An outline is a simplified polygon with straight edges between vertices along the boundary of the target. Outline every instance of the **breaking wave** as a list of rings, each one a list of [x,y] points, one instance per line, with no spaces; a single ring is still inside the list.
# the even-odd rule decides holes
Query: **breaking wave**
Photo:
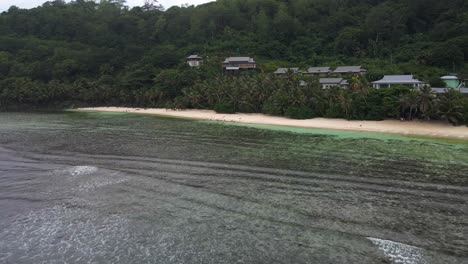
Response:
[[[75,176],[88,175],[94,173],[98,170],[98,168],[93,166],[73,166],[73,167],[66,169],[65,172],[70,174],[71,176]]]
[[[376,238],[368,237],[369,240],[381,250],[383,251],[384,255],[388,257],[391,261],[397,264],[425,264],[426,262],[424,258],[423,250],[420,248],[401,243],[389,240],[385,240]]]

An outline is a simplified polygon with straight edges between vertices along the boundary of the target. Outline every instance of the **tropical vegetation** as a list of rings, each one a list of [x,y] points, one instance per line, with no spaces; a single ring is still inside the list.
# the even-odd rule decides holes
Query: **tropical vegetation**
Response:
[[[0,109],[11,109],[105,105],[119,105],[145,107],[202,107],[224,112],[240,111],[257,112],[301,118],[319,116],[364,119],[404,118],[445,119],[457,124],[468,121],[468,100],[454,90],[437,97],[427,88],[415,92],[403,87],[378,90],[370,88],[369,83],[387,74],[411,73],[435,86],[443,86],[439,77],[453,71],[464,77],[468,75],[468,2],[464,0],[441,1],[433,0],[221,0],[198,6],[171,7],[165,10],[155,1],[148,0],[142,7],[127,8],[124,0],[76,0],[68,2],[57,0],[32,9],[23,9],[13,6],[0,14]],[[349,90],[335,89],[321,90],[316,79],[307,79],[305,87],[296,76],[276,77],[270,74],[278,67],[322,66],[361,65],[369,70],[365,78],[353,78]],[[256,57],[259,67],[258,73],[232,77],[223,76],[220,63],[226,56],[246,55]],[[191,54],[203,55],[205,59],[203,67],[193,70],[185,64],[185,57]]]

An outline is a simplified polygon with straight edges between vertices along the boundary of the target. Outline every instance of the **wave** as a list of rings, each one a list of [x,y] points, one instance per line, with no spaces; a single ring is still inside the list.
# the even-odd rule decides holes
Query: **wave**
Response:
[[[76,176],[87,175],[92,174],[98,171],[98,168],[93,166],[74,166],[63,171],[65,171],[65,172],[72,176]]]
[[[417,247],[389,240],[385,240],[376,238],[368,237],[369,240],[381,250],[383,251],[384,255],[388,257],[393,263],[400,264],[426,264],[427,262],[425,261],[424,254],[422,249]]]

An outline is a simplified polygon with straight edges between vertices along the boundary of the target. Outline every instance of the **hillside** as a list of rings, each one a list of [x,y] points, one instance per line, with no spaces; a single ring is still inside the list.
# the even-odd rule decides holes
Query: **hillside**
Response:
[[[362,65],[368,69],[367,81],[373,81],[385,74],[412,73],[434,86],[441,85],[439,77],[450,72],[468,76],[468,2],[464,0],[443,1],[435,0],[231,0],[220,0],[199,6],[175,7],[162,11],[156,4],[128,9],[122,0],[106,0],[99,2],[79,0],[69,3],[58,1],[49,2],[40,7],[27,10],[14,7],[0,14],[0,105],[22,104],[39,105],[82,103],[87,104],[163,105],[182,94],[182,90],[201,80],[212,79],[221,74],[220,63],[225,56],[238,55],[252,56],[257,59],[260,72],[271,73],[278,67],[296,66],[303,68],[314,66]],[[207,57],[203,72],[188,70],[184,58],[191,54],[199,54]]]

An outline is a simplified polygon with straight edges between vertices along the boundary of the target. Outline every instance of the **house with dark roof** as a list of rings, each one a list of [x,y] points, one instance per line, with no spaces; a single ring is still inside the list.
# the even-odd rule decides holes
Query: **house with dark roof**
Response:
[[[328,89],[333,87],[348,88],[349,86],[349,84],[347,80],[342,78],[320,78],[319,81],[319,83],[323,90],[324,89]]]
[[[333,72],[333,74],[346,75],[355,75],[364,74],[368,71],[365,69],[361,67],[363,66],[338,66]]]
[[[256,63],[254,59],[250,57],[227,57],[222,64],[223,70],[228,73],[238,72],[242,70],[255,70],[256,68]]]
[[[274,73],[274,74],[279,75],[286,75],[287,73],[291,73],[295,74],[299,72],[299,68],[278,68]]]
[[[201,64],[203,60],[204,59],[200,56],[196,55],[191,55],[187,57],[187,62],[190,67],[199,67]]]
[[[390,88],[396,86],[407,86],[413,88],[420,88],[425,85],[427,85],[425,83],[417,79],[415,79],[413,75],[386,75],[380,80],[372,82],[374,88],[378,89],[383,88]]]
[[[331,71],[330,67],[311,67],[303,74],[318,76],[326,76],[331,73]]]

